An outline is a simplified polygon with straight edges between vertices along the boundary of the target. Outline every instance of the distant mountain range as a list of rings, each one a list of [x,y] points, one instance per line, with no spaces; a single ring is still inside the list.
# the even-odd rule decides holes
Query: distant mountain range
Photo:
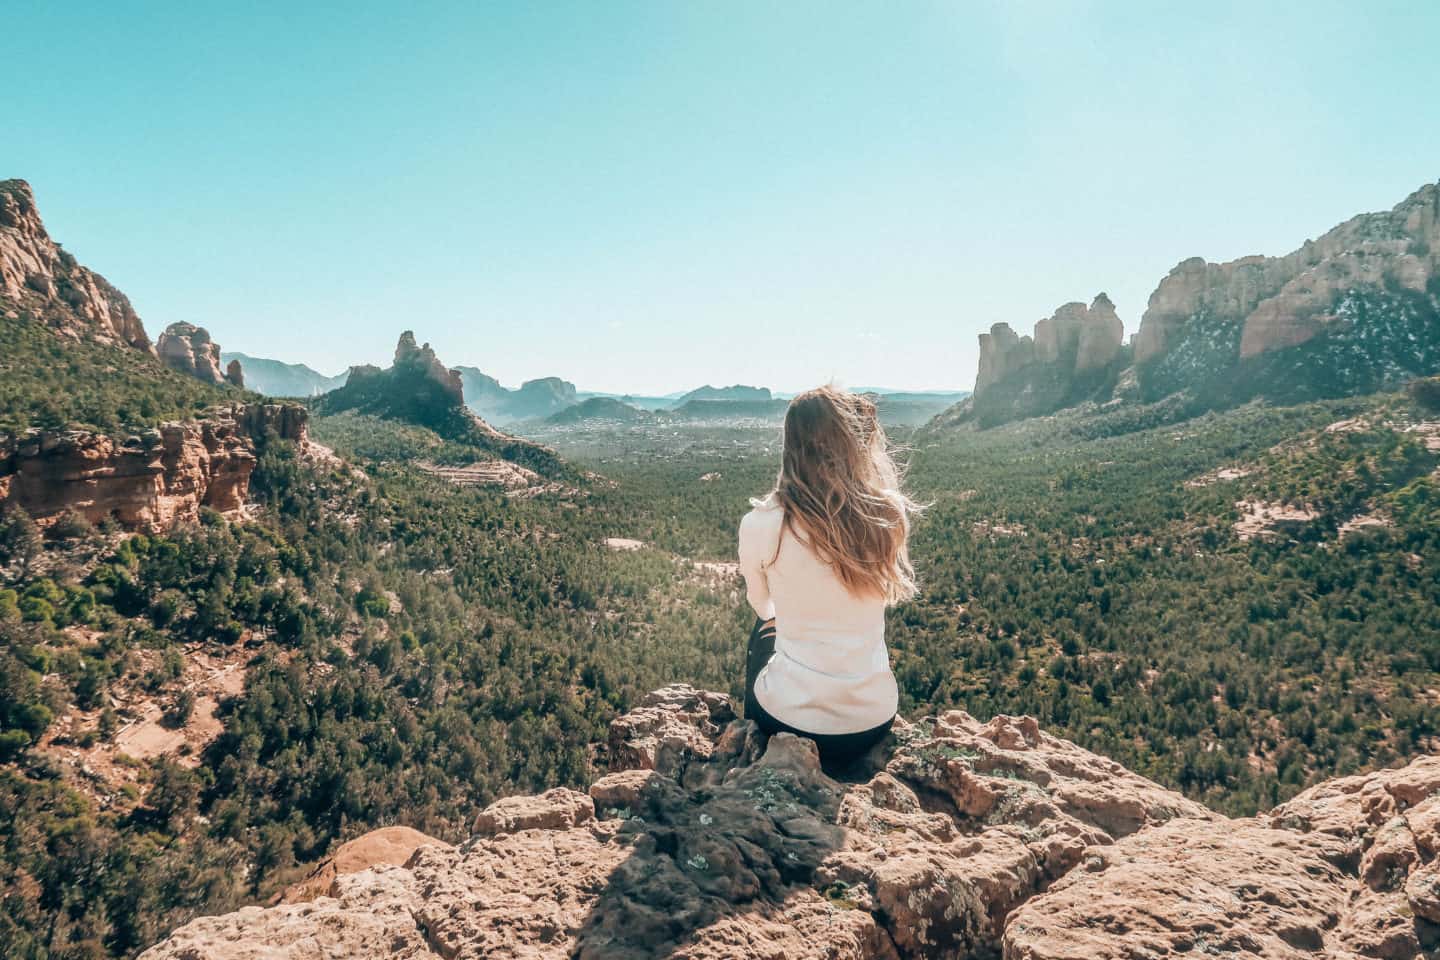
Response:
[[[579,390],[574,383],[554,376],[529,380],[511,389],[473,365],[453,367],[461,380],[465,404],[489,423],[506,428],[528,421],[553,425],[577,424],[594,421],[639,422],[651,419],[644,414],[667,414],[685,421],[752,419],[779,419],[790,397],[765,387],[739,384],[719,387],[707,384],[692,390],[661,395],[619,394]],[[271,396],[316,396],[345,386],[349,371],[329,378],[304,365],[227,352],[220,354],[223,362],[238,360],[243,368],[246,388]],[[911,391],[865,388],[858,391],[880,394],[881,419],[890,425],[922,423],[969,395],[968,391]]]
[[[573,383],[554,376],[526,381],[518,388],[510,389],[503,386],[494,378],[474,367],[461,366],[454,368],[462,377],[467,404],[484,418],[498,425],[506,425],[528,419],[543,418],[577,403],[577,390]]]
[[[247,388],[271,397],[308,397],[328,392],[344,385],[348,376],[348,371],[329,378],[301,363],[288,363],[271,359],[253,357],[243,353],[222,351],[220,355],[221,363],[227,365],[233,361],[240,361]]]

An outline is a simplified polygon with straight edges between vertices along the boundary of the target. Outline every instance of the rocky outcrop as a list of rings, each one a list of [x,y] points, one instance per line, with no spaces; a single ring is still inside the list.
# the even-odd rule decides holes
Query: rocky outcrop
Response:
[[[455,405],[464,405],[463,384],[459,372],[448,368],[441,362],[428,342],[419,347],[412,331],[404,331],[399,339],[394,356],[394,369],[398,371],[413,371],[437,385],[441,392],[452,400]]]
[[[1343,844],[1331,838],[1312,839],[1245,821],[1223,825],[1181,819],[1087,853],[1082,866],[1015,912],[1004,937],[1005,960],[1097,960],[1101,958],[1233,955],[1270,958],[1310,956],[1336,958],[1355,955],[1327,948],[1327,936],[1346,905]]]
[[[1389,381],[1432,371],[1440,361],[1440,319],[1440,184],[1427,184],[1389,211],[1358,215],[1284,257],[1249,256],[1217,265],[1196,257],[1178,263],[1153,292],[1132,346],[1148,395],[1155,396],[1176,390],[1249,377],[1269,391],[1285,386],[1265,374],[1274,371],[1312,393],[1325,393],[1324,379],[1335,380],[1341,393],[1374,388]]]
[[[983,394],[995,386],[1033,363],[1035,354],[1033,338],[1018,336],[1008,323],[999,322],[992,325],[988,333],[979,334],[979,366],[974,391],[975,395]]]
[[[311,870],[303,880],[287,888],[275,901],[286,903],[307,903],[327,894],[338,877],[354,873],[383,864],[402,866],[422,845],[434,845],[449,849],[449,845],[411,828],[403,826],[391,826],[374,830],[342,844]]]
[[[231,517],[242,516],[258,451],[268,440],[281,439],[308,446],[307,410],[292,404],[243,404],[220,409],[203,419],[166,423],[144,433],[120,438],[82,431],[28,431],[18,436],[0,436],[0,503],[22,507],[44,527],[70,511],[95,524],[112,518],[131,530],[160,531],[179,523],[197,521],[203,507]]]
[[[983,723],[958,710],[896,729],[895,736],[851,769],[826,773],[810,741],[782,734],[768,739],[735,715],[728,697],[677,685],[651,694],[637,709],[615,720],[607,747],[611,771],[583,792],[561,788],[536,797],[508,797],[478,813],[473,838],[458,847],[421,844],[401,867],[382,862],[353,873],[336,872],[325,897],[195,920],[143,955],[146,960],[229,960],[241,957],[589,958],[941,958],[997,955],[1007,922],[1025,902],[1126,837],[1152,835],[1180,817],[1195,830],[1225,830],[1205,808],[1042,730],[1030,718],[998,717]]]
[[[551,479],[566,474],[567,469],[554,452],[538,444],[511,436],[495,428],[466,407],[461,372],[445,367],[428,343],[419,347],[412,332],[406,330],[399,339],[392,368],[382,369],[372,365],[351,367],[344,385],[318,398],[314,406],[319,412],[331,414],[351,411],[387,419],[398,420],[425,427],[440,436],[476,449],[476,462],[504,460]],[[469,465],[455,462],[453,468]]]
[[[1041,414],[1109,393],[1123,358],[1123,325],[1106,293],[1100,293],[1088,308],[1081,302],[1064,303],[1051,317],[1037,322],[1033,336],[1019,336],[1007,323],[998,323],[979,337],[980,355],[974,395],[969,402],[975,415],[985,426]]]
[[[1440,944],[1440,758],[1426,756],[1402,768],[1324,782],[1259,818],[1206,824],[1181,819],[1086,853],[1082,866],[1015,912],[1006,928],[1005,960],[1076,960],[1098,958],[1240,955],[1268,958],[1321,957],[1343,960],[1429,958]]]
[[[509,402],[512,415],[520,419],[547,416],[576,403],[577,390],[575,384],[557,377],[546,377],[525,381],[512,395]]]
[[[0,315],[30,314],[64,336],[135,348],[151,354],[155,353],[140,320],[127,298],[99,275],[78,264],[75,258],[50,238],[42,222],[30,185],[25,180],[0,180]]]
[[[177,322],[169,325],[157,340],[156,347],[159,358],[164,365],[183,374],[213,385],[219,385],[229,382],[221,366],[220,349],[206,329],[187,322]]]
[[[239,359],[230,359],[226,367],[225,376],[225,380],[232,385],[243,389],[245,385],[243,368]]]
[[[466,429],[471,423],[483,423],[466,409],[462,381],[459,371],[448,369],[439,359],[430,344],[418,345],[412,331],[405,331],[398,340],[392,367],[384,369],[369,364],[350,367],[345,385],[323,396],[320,406],[326,412],[356,411],[396,419],[401,419],[443,432]]]

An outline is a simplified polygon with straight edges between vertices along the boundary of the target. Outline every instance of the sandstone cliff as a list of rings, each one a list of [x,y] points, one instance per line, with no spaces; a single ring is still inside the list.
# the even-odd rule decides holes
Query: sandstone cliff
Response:
[[[1123,325],[1107,295],[1100,292],[1088,308],[1081,302],[1064,303],[1052,316],[1036,323],[1033,337],[1020,337],[1007,323],[998,323],[979,337],[980,350],[979,367],[971,407],[976,417],[986,425],[1049,413],[1066,406],[1108,394],[1123,358]]]
[[[22,179],[0,181],[0,313],[29,314],[63,335],[131,347],[153,354],[153,349],[140,320],[126,297],[99,275],[78,264],[75,258],[51,239],[42,223],[30,185]]]
[[[1367,390],[1440,368],[1440,184],[1427,184],[1389,211],[1358,215],[1284,257],[1249,256],[1217,265],[1196,257],[1181,262],[1163,279],[1151,297],[1132,346],[1145,391],[1151,397],[1193,386],[1272,393],[1287,390],[1304,395]]]
[[[44,527],[71,510],[94,524],[112,518],[128,528],[155,532],[198,519],[202,507],[233,517],[242,516],[258,451],[269,439],[283,439],[308,447],[307,410],[294,404],[244,404],[223,408],[200,420],[165,423],[144,433],[121,438],[81,431],[28,431],[18,436],[0,435],[0,505],[13,504],[26,510]]]
[[[219,347],[204,328],[184,322],[170,324],[157,340],[156,347],[160,361],[172,369],[210,384],[219,385],[229,382],[226,373],[222,371]]]
[[[501,800],[477,814],[472,839],[457,847],[405,835],[370,835],[343,847],[280,905],[195,920],[143,955],[144,960],[353,957],[470,958],[939,958],[1004,957],[1008,960],[1092,960],[1227,955],[1267,958],[1420,958],[1440,944],[1435,856],[1440,847],[1440,759],[1322,784],[1258,819],[1228,820],[1039,728],[1032,719],[1000,716],[983,723],[957,710],[907,726],[854,768],[827,776],[808,741],[782,734],[767,741],[734,714],[728,697],[679,686],[658,691],[612,724],[608,752],[611,771],[583,793],[566,789]]]

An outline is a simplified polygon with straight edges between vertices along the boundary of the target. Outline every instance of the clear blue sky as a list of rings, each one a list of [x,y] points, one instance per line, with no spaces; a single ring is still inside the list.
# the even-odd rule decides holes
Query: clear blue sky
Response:
[[[976,334],[1001,319],[1025,331],[1061,303],[1108,291],[1132,333],[1155,282],[1182,257],[1285,253],[1353,213],[1389,207],[1440,172],[1440,2],[1407,2],[835,2],[202,3],[17,1],[5,5],[0,175],[30,179],[52,234],[130,295],[152,335],[177,319],[206,325],[225,348],[307,363],[329,374],[355,362],[387,362],[400,329],[412,328],[451,364],[473,364],[509,383],[558,374],[590,389],[657,392],[736,381],[793,389],[823,380],[920,388],[968,388],[975,377]]]

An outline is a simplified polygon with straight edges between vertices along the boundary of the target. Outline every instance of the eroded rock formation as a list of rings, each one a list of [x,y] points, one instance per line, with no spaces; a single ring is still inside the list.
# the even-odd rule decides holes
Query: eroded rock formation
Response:
[[[218,385],[229,382],[221,366],[219,346],[213,341],[208,331],[188,322],[176,322],[168,326],[157,339],[156,347],[160,361],[171,369],[207,383]]]
[[[1178,820],[1087,853],[1082,866],[1014,913],[1007,927],[1004,956],[1009,960],[1236,955],[1271,958],[1322,957],[1332,960],[1429,958],[1440,945],[1440,770],[1440,758],[1426,756],[1402,768],[1330,781],[1311,788],[1262,817],[1217,824]]]
[[[454,958],[860,958],[993,956],[1012,911],[1103,848],[1181,817],[1200,827],[1216,820],[1205,808],[1065,741],[1046,735],[1028,718],[997,717],[985,724],[959,711],[898,728],[895,737],[838,780],[821,769],[811,742],[784,734],[765,740],[750,723],[736,719],[728,697],[678,686],[658,691],[613,724],[607,750],[612,771],[583,792],[560,788],[535,797],[509,797],[479,812],[473,837],[462,846],[420,845],[405,863],[336,874],[327,895],[302,905],[282,905],[193,921],[145,954],[144,959],[332,956]]]
[[[232,385],[243,389],[245,385],[243,369],[241,362],[237,359],[231,359],[226,366],[225,377],[226,381]]]
[[[337,877],[385,864],[403,866],[421,845],[435,845],[448,849],[449,845],[411,828],[402,826],[393,826],[376,829],[340,845],[328,856],[313,868],[303,880],[290,886],[275,901],[294,904],[309,902],[328,893]]]
[[[1019,336],[1007,323],[998,323],[979,336],[980,358],[972,406],[977,417],[987,425],[1046,413],[1104,394],[1113,383],[1123,355],[1123,325],[1107,295],[1100,292],[1088,308],[1081,302],[1064,303],[1052,317],[1037,322],[1033,336]]]
[[[131,347],[153,354],[153,349],[140,320],[126,297],[99,275],[78,264],[75,258],[50,238],[42,222],[31,188],[25,180],[0,180],[0,314],[28,313],[65,336]]]
[[[416,370],[435,383],[447,397],[451,398],[456,405],[463,405],[463,383],[459,372],[448,368],[441,362],[428,342],[421,347],[417,345],[413,331],[404,331],[398,342],[394,357],[394,367],[398,370]]]
[[[196,421],[168,422],[138,435],[120,438],[83,431],[28,431],[18,436],[0,435],[0,504],[14,504],[26,510],[44,527],[71,510],[93,523],[113,518],[129,529],[157,531],[198,519],[202,507],[233,517],[242,515],[259,447],[272,438],[308,445],[307,410],[294,404],[241,404],[218,410]]]
[[[1249,256],[1224,263],[1209,263],[1198,257],[1182,261],[1164,278],[1151,296],[1134,341],[1134,357],[1151,396],[1240,375],[1260,379],[1283,367],[1288,379],[1335,380],[1340,393],[1372,389],[1393,379],[1432,371],[1440,360],[1440,323],[1436,316],[1440,287],[1440,184],[1427,184],[1389,211],[1358,215],[1284,257]],[[1313,393],[1326,393],[1324,383],[1298,383]],[[1303,346],[1309,348],[1287,363],[1281,357]],[[1274,366],[1243,362],[1275,358]]]
[[[370,364],[351,367],[344,385],[320,397],[315,408],[325,414],[349,412],[408,422],[429,429],[442,437],[476,448],[476,463],[500,459],[551,479],[568,474],[568,469],[556,454],[547,447],[501,432],[472,411],[465,402],[461,371],[445,367],[428,343],[419,347],[412,332],[405,331],[397,344],[394,365],[384,370]],[[465,467],[465,463],[452,463],[450,467]]]

